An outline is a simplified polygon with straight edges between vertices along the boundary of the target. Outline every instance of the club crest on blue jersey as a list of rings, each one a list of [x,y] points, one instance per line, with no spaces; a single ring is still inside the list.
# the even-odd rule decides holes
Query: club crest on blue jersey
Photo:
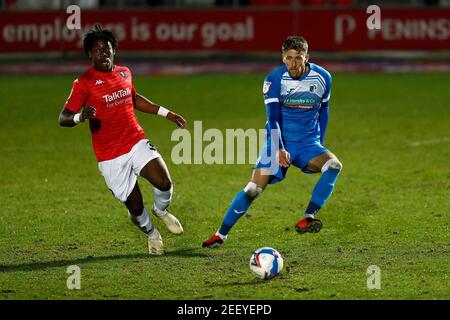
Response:
[[[310,86],[309,89],[310,92],[316,92],[317,90],[317,86],[318,85],[314,84]]]
[[[265,96],[268,92],[272,83],[268,81],[264,81],[263,88],[263,93]]]

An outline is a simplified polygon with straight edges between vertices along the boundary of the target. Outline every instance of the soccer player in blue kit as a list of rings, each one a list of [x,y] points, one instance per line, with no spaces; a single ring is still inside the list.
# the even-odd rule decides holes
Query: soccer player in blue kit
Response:
[[[264,80],[263,91],[267,117],[266,130],[266,143],[257,162],[250,181],[235,197],[225,214],[221,227],[212,237],[202,243],[202,247],[215,247],[223,244],[230,230],[239,218],[243,216],[253,202],[262,192],[268,184],[273,184],[283,180],[289,167],[293,165],[306,173],[317,173],[321,172],[321,176],[313,190],[311,199],[305,211],[304,216],[295,226],[297,232],[301,234],[307,232],[314,233],[319,232],[322,227],[322,222],[315,217],[318,212],[324,205],[332,193],[338,176],[342,168],[342,164],[335,155],[323,146],[328,119],[330,94],[331,90],[331,75],[324,68],[309,62],[308,45],[304,37],[290,36],[282,44],[282,60],[284,65],[272,71]]]

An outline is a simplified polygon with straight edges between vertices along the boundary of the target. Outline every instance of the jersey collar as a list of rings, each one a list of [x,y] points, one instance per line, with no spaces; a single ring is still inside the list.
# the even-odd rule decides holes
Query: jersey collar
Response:
[[[311,66],[309,62],[308,62],[304,65],[309,69],[299,78],[295,80],[300,80],[298,81],[302,80],[308,76],[311,70]]]
[[[106,75],[111,74],[115,71],[116,67],[116,65],[113,65],[111,71],[107,72],[100,71],[95,69],[94,66],[91,66],[90,69],[95,73],[99,75]]]

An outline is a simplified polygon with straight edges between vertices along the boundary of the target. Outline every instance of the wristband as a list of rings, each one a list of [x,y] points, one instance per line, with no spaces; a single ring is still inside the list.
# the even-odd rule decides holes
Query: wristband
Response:
[[[78,113],[74,115],[73,120],[75,124],[77,124],[81,122],[81,113]]]
[[[158,113],[157,114],[163,117],[167,117],[167,116],[169,112],[169,110],[161,106],[160,106],[158,110]]]

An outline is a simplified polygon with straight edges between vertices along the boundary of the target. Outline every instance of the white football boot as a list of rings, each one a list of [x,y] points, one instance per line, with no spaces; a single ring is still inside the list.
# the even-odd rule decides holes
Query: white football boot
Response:
[[[148,244],[149,254],[154,255],[163,255],[164,253],[164,248],[162,239],[161,235],[157,229],[155,228],[151,235],[148,236]]]
[[[177,218],[172,214],[166,210],[163,211],[165,212],[160,213],[160,211],[156,211],[154,207],[152,210],[153,214],[164,222],[171,233],[176,234],[178,235],[183,233],[183,228],[181,224]]]

